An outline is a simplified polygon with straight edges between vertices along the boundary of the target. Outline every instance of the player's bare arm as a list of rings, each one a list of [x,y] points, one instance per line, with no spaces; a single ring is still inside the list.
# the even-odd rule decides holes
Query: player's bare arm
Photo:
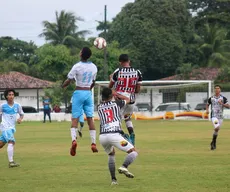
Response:
[[[95,85],[95,81],[94,79],[90,87],[90,91]]]
[[[63,83],[61,87],[64,88],[68,86],[71,82],[71,79],[66,79],[64,83]]]
[[[113,88],[114,84],[114,83],[111,79],[108,87],[111,88]]]
[[[141,85],[139,84],[136,85],[135,93],[139,93],[140,91]]]

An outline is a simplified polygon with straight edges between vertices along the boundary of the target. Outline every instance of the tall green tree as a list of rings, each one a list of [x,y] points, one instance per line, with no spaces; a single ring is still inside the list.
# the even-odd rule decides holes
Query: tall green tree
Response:
[[[188,0],[188,7],[196,16],[195,18],[198,25],[201,26],[205,23],[207,22],[210,23],[217,23],[223,27],[230,27],[230,0]]]
[[[201,64],[204,66],[218,67],[222,67],[230,64],[230,42],[229,33],[225,29],[221,28],[217,25],[213,25],[205,24],[204,36],[203,38],[204,42],[203,43],[199,48],[199,50],[201,54]]]
[[[64,78],[66,78],[67,73],[71,68],[74,63],[78,60],[78,56],[72,56],[69,49],[66,46],[62,45],[58,45],[56,46],[48,44],[46,44],[36,50],[36,55],[35,57],[31,59],[31,62],[35,64],[30,68],[30,74],[37,77],[47,80],[53,81],[64,80]]]
[[[130,54],[133,65],[139,68],[144,74],[144,79],[155,79],[174,74],[177,67],[184,62],[185,50],[185,46],[188,41],[189,36],[192,26],[190,22],[192,17],[187,8],[187,2],[184,0],[137,0],[133,3],[128,3],[114,19],[110,27],[108,34],[108,41],[116,40],[120,43],[120,47],[131,50]]]
[[[63,10],[59,13],[57,11],[55,12],[56,20],[55,22],[43,21],[43,27],[44,27],[43,31],[39,36],[41,37],[45,37],[45,40],[54,45],[62,44],[67,46],[68,47],[76,47],[80,48],[84,42],[84,35],[88,34],[90,32],[86,30],[80,31],[78,31],[78,27],[77,23],[78,21],[82,21],[84,20],[80,17],[75,16],[73,12],[67,12]]]
[[[28,42],[22,41],[18,39],[14,39],[11,37],[1,37],[0,40],[0,61],[9,60],[26,63],[27,65],[31,64],[29,62],[31,57],[34,56],[35,52],[35,51],[37,48],[37,46],[31,41],[32,42]]]
[[[29,72],[29,68],[27,64],[25,63],[12,60],[3,60],[5,61],[0,61],[0,70],[1,68],[0,72],[3,73],[7,73],[11,71],[15,71],[20,72],[26,74]]]

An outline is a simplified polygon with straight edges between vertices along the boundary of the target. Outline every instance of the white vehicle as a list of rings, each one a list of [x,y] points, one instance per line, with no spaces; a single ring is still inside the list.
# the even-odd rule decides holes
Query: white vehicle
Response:
[[[175,102],[171,103],[162,103],[157,106],[159,107],[156,107],[154,111],[157,112],[173,111],[179,111],[177,110],[186,111],[191,111],[191,107],[189,103],[183,103],[185,102],[180,103],[178,102]]]

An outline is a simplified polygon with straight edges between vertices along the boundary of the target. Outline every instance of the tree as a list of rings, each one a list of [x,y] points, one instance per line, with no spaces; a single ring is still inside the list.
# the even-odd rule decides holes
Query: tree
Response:
[[[29,72],[29,68],[28,65],[22,62],[19,62],[11,60],[3,60],[5,61],[0,61],[1,74],[2,73],[7,73],[11,71],[15,71],[20,72],[26,74]]]
[[[185,0],[164,0],[160,1],[156,0],[137,0],[133,3],[128,3],[114,19],[108,32],[108,41],[116,40],[120,43],[120,47],[130,50],[130,55],[133,62],[133,66],[138,67],[144,74],[144,79],[155,79],[174,74],[176,68],[183,63],[185,52],[185,46],[188,41],[189,34],[192,28],[191,23],[191,15],[187,9],[186,2]]]
[[[30,58],[35,55],[35,49],[36,51],[37,47],[32,41],[28,43],[29,42],[22,41],[18,39],[14,39],[11,37],[1,37],[0,40],[0,61],[9,60],[11,60],[19,62],[23,62],[29,65]]]
[[[77,21],[82,21],[84,20],[80,17],[76,17],[73,12],[65,12],[63,9],[59,14],[56,10],[55,14],[56,18],[56,22],[43,21],[43,28],[44,26],[43,32],[38,36],[42,37],[46,37],[44,38],[49,42],[54,45],[62,44],[67,46],[68,47],[76,47],[80,48],[85,40],[83,38],[85,34],[89,33],[90,32],[86,30],[82,31],[76,31],[78,30]]]
[[[217,23],[223,27],[227,27],[226,26],[230,27],[230,0],[188,0],[188,7],[192,12],[196,13],[196,21],[199,26],[201,26],[205,23],[213,23],[217,24]]]
[[[46,44],[36,50],[36,56],[31,59],[32,60],[31,62],[35,64],[32,66],[30,71],[31,75],[47,80],[53,81],[64,80],[64,79],[74,63],[79,59],[77,56],[72,56],[69,49],[66,46],[62,45],[58,45],[56,46],[48,44]]]
[[[225,29],[221,28],[217,25],[213,25],[205,24],[204,36],[203,38],[204,42],[203,43],[199,48],[199,50],[201,54],[201,63],[204,65],[202,66],[221,67],[230,64],[230,39],[228,39],[229,34]]]

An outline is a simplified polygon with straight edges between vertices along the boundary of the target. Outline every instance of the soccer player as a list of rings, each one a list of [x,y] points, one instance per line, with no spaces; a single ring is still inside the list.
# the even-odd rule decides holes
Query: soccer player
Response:
[[[121,128],[120,109],[121,107],[125,106],[125,104],[130,102],[130,99],[121,95],[117,95],[121,100],[112,101],[113,94],[111,88],[104,88],[102,91],[102,103],[98,107],[98,113],[100,120],[100,133],[99,140],[105,151],[108,155],[108,165],[112,181],[111,185],[118,185],[115,172],[115,151],[114,147],[115,147],[127,153],[128,153],[125,160],[122,165],[118,170],[119,173],[124,175],[129,178],[134,178],[134,175],[128,171],[128,167],[136,158],[138,154],[135,150],[134,146],[127,139],[122,136],[123,132]]]
[[[119,60],[121,67],[121,68],[116,69],[113,74],[111,80],[110,78],[109,88],[113,88],[114,86],[114,91],[113,93],[116,98],[116,93],[122,94],[122,95],[130,98],[130,103],[124,106],[121,110],[122,115],[124,119],[130,136],[130,140],[132,141],[133,145],[135,145],[135,135],[132,122],[131,119],[134,109],[135,98],[135,94],[140,92],[140,87],[142,83],[142,75],[140,71],[130,66],[130,62],[129,58],[127,54],[122,54],[119,56]]]
[[[50,123],[51,123],[51,117],[50,112],[51,114],[50,103],[50,98],[47,96],[46,95],[43,101],[43,103],[44,109],[43,107],[44,113],[44,119],[43,123],[47,122],[46,121],[46,115],[48,115]]]
[[[211,105],[211,119],[214,127],[214,131],[212,141],[210,145],[211,145],[211,150],[215,150],[216,148],[216,142],[218,134],[219,131],[223,121],[223,107],[230,108],[230,106],[228,103],[228,102],[227,98],[222,95],[221,94],[221,88],[219,85],[215,85],[214,90],[215,88],[215,95],[209,98],[206,107],[206,113],[209,114],[209,105]]]
[[[91,90],[94,86],[97,73],[97,68],[95,64],[87,60],[91,57],[92,52],[91,51],[88,47],[84,47],[81,51],[80,53],[81,61],[74,65],[68,74],[67,78],[63,84],[62,86],[63,88],[67,87],[70,83],[71,81],[76,80],[76,89],[73,94],[72,105],[72,123],[70,131],[71,133],[72,141],[72,145],[70,149],[70,154],[73,156],[77,155],[76,154],[77,142],[77,137],[76,133],[78,122],[80,117],[83,113],[83,109],[86,115],[90,133],[91,139],[91,149],[94,153],[99,151],[98,150],[96,146],[96,132],[94,123],[93,119],[94,107]]]
[[[15,102],[14,101],[15,94],[15,90],[11,89],[4,91],[4,96],[7,102],[0,105],[0,111],[2,120],[0,125],[0,129],[2,133],[0,136],[0,148],[2,148],[6,143],[8,144],[7,149],[8,158],[9,162],[9,168],[18,167],[19,165],[18,163],[14,162],[13,158],[14,154],[14,149],[15,141],[14,134],[16,131],[16,125],[15,127],[16,122],[20,124],[23,118],[24,114],[21,105]],[[21,115],[20,116],[17,120],[17,114]]]

